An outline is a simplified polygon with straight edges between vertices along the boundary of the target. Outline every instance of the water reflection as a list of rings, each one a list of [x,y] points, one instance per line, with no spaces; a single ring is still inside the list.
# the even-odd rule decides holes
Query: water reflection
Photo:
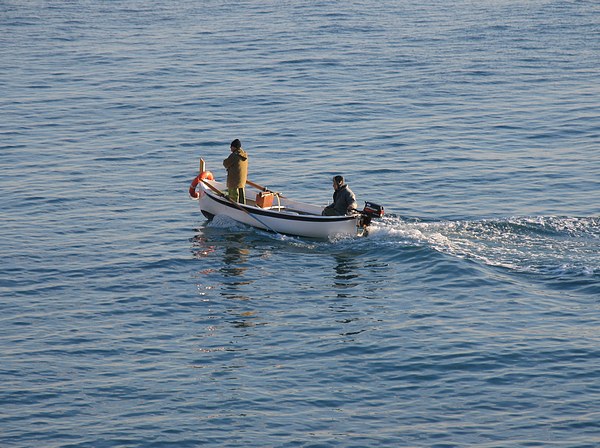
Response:
[[[335,275],[333,280],[333,286],[338,289],[348,289],[353,288],[359,285],[359,281],[358,280],[360,276],[359,269],[359,264],[354,256],[347,254],[337,254],[333,256],[336,263],[335,268]],[[340,292],[337,297],[344,297],[348,295],[346,295]]]
[[[223,246],[223,264],[219,270],[223,275],[223,283],[220,292],[223,297],[230,300],[243,301],[247,301],[252,300],[248,294],[248,285],[252,285],[255,281],[247,276],[249,258],[251,253],[244,240],[244,235],[240,234],[229,234],[224,237]]]
[[[225,246],[223,258],[224,265],[221,270],[225,276],[232,277],[242,276],[246,272],[248,268],[244,266],[248,259],[250,253],[249,249],[243,247],[243,235],[237,234],[230,234],[225,237]]]
[[[203,260],[202,268],[197,272],[207,279],[217,280],[219,284],[205,285],[205,289],[220,289],[222,295],[228,298],[233,298],[239,300],[249,300],[248,296],[242,293],[242,287],[253,283],[253,280],[246,275],[249,267],[250,250],[242,234],[230,233],[226,235],[219,235],[215,238],[205,234],[198,234],[192,238],[192,253],[194,258]]]
[[[202,234],[198,234],[189,240],[192,242],[192,254],[194,258],[198,259],[207,257],[211,255],[215,250],[216,246],[209,243],[206,237],[205,238]]]
[[[376,297],[376,290],[381,287],[381,281],[375,280],[375,271],[386,265],[368,260],[356,253],[339,253],[332,256],[335,262],[334,268],[333,285],[337,297],[328,306],[337,325],[337,333],[341,338],[339,342],[345,344],[355,344],[363,338],[362,334],[367,334],[374,329],[377,322],[369,317],[370,313],[365,313],[365,310],[370,310],[375,303],[369,300]]]
[[[239,233],[213,233],[209,230],[207,234],[198,234],[192,240],[193,245],[192,252],[195,258],[202,259],[204,267],[199,272],[205,279],[210,281],[212,285],[203,287],[205,293],[212,308],[212,318],[216,321],[222,319],[244,335],[250,329],[258,325],[264,325],[259,319],[259,313],[252,308],[251,302],[255,292],[254,287],[255,280],[252,274],[252,248],[248,243],[247,234]],[[217,330],[220,326],[213,326],[213,332]]]

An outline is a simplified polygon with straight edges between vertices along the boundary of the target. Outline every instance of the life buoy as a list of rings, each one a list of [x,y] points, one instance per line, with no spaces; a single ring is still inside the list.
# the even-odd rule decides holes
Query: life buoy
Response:
[[[204,171],[194,178],[190,186],[189,190],[189,194],[191,197],[196,199],[200,197],[200,195],[196,190],[197,185],[199,184],[201,180],[214,180],[214,177],[211,171]]]

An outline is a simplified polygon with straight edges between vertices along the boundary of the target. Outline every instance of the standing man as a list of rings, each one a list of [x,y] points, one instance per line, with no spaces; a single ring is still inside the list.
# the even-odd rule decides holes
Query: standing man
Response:
[[[228,197],[233,201],[245,204],[245,192],[244,188],[247,180],[248,164],[248,154],[242,149],[240,139],[236,139],[231,142],[230,148],[231,154],[222,162],[227,171],[227,179]]]
[[[333,186],[334,190],[333,197],[333,203],[329,205],[323,210],[322,215],[329,216],[333,216],[338,215],[342,216],[350,213],[357,208],[356,198],[354,194],[345,182],[343,176],[338,175],[333,178]]]

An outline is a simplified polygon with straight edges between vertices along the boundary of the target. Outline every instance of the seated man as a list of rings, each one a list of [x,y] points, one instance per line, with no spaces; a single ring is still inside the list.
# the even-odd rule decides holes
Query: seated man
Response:
[[[338,215],[342,216],[350,213],[357,208],[357,205],[355,195],[344,181],[344,178],[340,175],[338,175],[333,178],[333,186],[334,190],[333,197],[333,203],[329,205],[323,210],[322,215],[329,216],[334,216]]]

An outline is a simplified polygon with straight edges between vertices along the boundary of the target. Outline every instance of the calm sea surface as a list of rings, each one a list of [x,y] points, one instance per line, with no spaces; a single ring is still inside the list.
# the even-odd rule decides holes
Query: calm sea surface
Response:
[[[0,267],[0,446],[5,447],[544,447],[599,447],[600,441],[600,5],[596,0],[368,1],[83,1],[1,0],[0,5]],[[291,196],[326,205],[331,199],[331,175],[343,174],[359,198],[383,204],[387,213],[367,238],[321,241],[272,235],[218,217],[209,224],[186,194],[202,156],[218,179],[225,177],[221,163],[233,138],[240,138],[251,158],[250,179]]]

